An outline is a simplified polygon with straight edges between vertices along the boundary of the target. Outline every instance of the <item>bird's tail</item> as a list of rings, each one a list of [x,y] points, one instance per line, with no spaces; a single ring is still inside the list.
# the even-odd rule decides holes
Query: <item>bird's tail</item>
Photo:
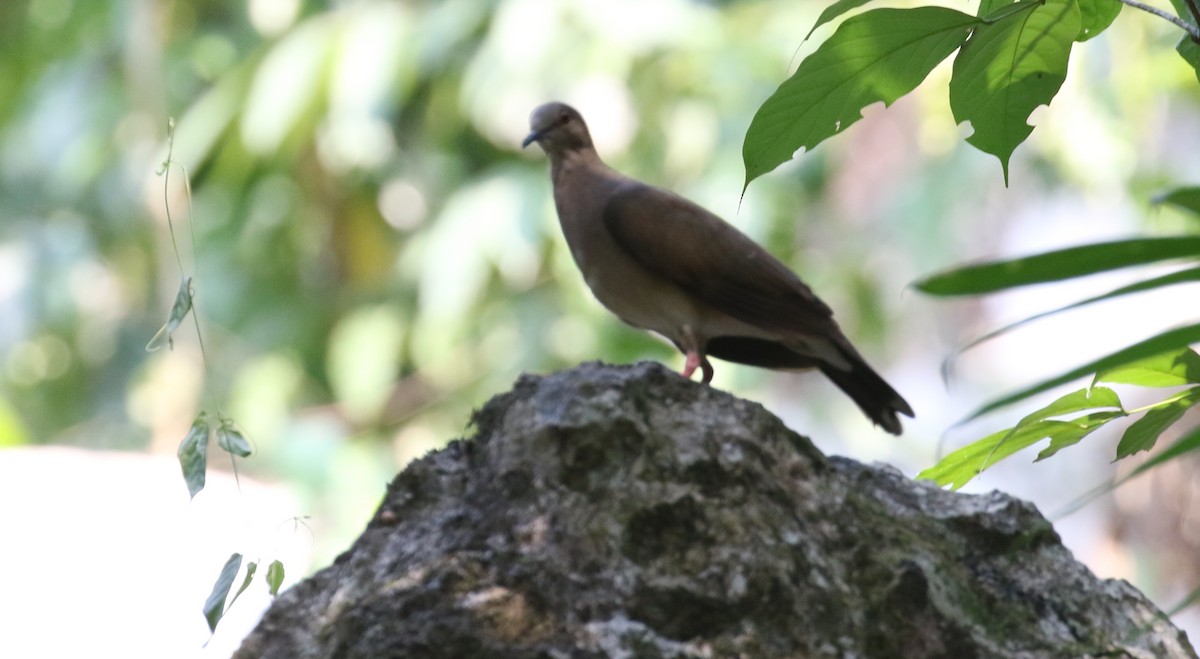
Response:
[[[832,364],[822,363],[819,367],[824,374],[850,397],[871,420],[891,434],[900,435],[903,429],[897,414],[902,414],[911,418],[915,415],[908,403],[877,373],[864,361],[856,355],[847,355],[851,365],[851,370],[843,370]]]

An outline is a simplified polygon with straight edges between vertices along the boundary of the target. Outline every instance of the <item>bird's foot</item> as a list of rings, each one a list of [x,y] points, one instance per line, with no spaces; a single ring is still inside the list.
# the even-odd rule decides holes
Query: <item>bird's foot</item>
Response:
[[[706,384],[712,381],[714,372],[712,367],[707,358],[694,351],[689,351],[686,356],[685,366],[682,372],[683,377],[690,379],[697,368],[700,368],[702,373],[702,382]]]

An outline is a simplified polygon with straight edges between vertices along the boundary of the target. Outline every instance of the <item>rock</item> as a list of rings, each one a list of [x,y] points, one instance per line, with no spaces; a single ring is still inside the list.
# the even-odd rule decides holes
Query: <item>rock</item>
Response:
[[[1124,581],[1098,579],[1072,557],[1051,526],[1032,505],[997,492],[982,496],[947,492],[884,467],[827,457],[760,406],[684,379],[655,363],[627,367],[590,364],[544,377],[523,376],[511,392],[495,397],[474,416],[475,434],[415,461],[393,481],[374,519],[354,545],[327,568],[282,594],[234,657],[303,658],[439,658],[946,657],[1196,657],[1187,639],[1144,596]]]

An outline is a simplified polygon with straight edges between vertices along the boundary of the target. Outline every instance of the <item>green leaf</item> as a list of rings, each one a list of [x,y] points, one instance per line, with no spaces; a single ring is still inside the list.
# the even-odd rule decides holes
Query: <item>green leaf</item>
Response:
[[[1128,474],[1118,479],[1103,484],[1087,492],[1056,513],[1054,517],[1061,517],[1076,511],[1097,497],[1111,491],[1128,481],[1144,473],[1165,463],[1193,452],[1200,449],[1200,425],[1187,431],[1168,448],[1148,459]]]
[[[961,267],[935,274],[915,282],[913,286],[926,294],[942,296],[976,295],[1028,285],[1062,280],[1126,267],[1182,258],[1200,258],[1200,237],[1188,236],[1158,238],[1141,238],[1078,246],[1010,260],[989,262]]]
[[[1075,444],[1097,427],[1116,417],[1125,415],[1120,399],[1113,390],[1102,387],[1091,387],[1069,393],[1057,399],[1050,404],[1024,417],[1013,430],[1014,433],[1021,428],[1054,417],[1059,417],[1086,410],[1101,410],[1105,408],[1116,408],[1097,412],[1070,421],[1068,426],[1053,426],[1053,432],[1049,435],[1052,443],[1039,454],[1035,461],[1043,459],[1052,455],[1062,448]]]
[[[978,19],[963,13],[939,7],[919,7],[911,9],[877,9],[852,17],[843,22],[831,37],[820,45],[757,111],[747,132],[743,146],[743,156],[746,169],[745,185],[791,158],[799,148],[809,149],[860,119],[862,108],[879,101],[889,104],[916,87],[936,65],[962,44]]]
[[[192,286],[192,278],[188,276],[183,276],[175,299],[166,322],[152,338],[145,347],[145,351],[155,351],[161,348],[164,343],[173,350],[173,343],[172,334],[182,322],[192,308],[193,304],[194,290]]]
[[[269,587],[269,591],[272,596],[277,595],[285,577],[285,568],[281,561],[277,559],[269,564],[267,572],[267,582]]]
[[[1073,0],[1027,0],[1019,4],[1031,7],[1026,11],[1016,11],[1002,19],[979,26],[956,56],[950,84],[950,106],[956,122],[970,121],[974,131],[967,141],[981,150],[996,156],[1001,161],[1006,185],[1008,180],[1008,161],[1013,151],[1033,130],[1026,120],[1038,106],[1049,104],[1065,79],[1071,47],[1081,28],[1079,7]]]
[[[1050,445],[1039,453],[1035,461],[1040,461],[1050,457],[1062,449],[1075,444],[1091,433],[1113,419],[1125,416],[1124,412],[1116,411],[1103,411],[1090,414],[1064,422],[1054,422],[1061,423],[1050,436]]]
[[[177,454],[188,489],[192,498],[205,487],[207,442],[212,431],[207,413],[201,412],[194,421],[188,433],[178,447]]]
[[[214,631],[225,610],[225,600],[241,565],[242,557],[241,553],[233,553],[226,562],[213,586],[212,590],[204,605],[203,612],[210,628],[210,633]]]
[[[917,478],[933,480],[940,486],[949,486],[956,491],[985,469],[996,464],[1005,458],[1046,438],[1051,438],[1051,447],[1039,454],[1039,460],[1066,446],[1076,443],[1086,435],[1113,418],[1120,416],[1121,412],[1111,411],[1092,414],[1069,421],[1043,420],[1018,428],[1001,430],[975,442],[946,456],[935,465],[919,473]]]
[[[991,20],[994,15],[999,11],[1015,4],[1015,0],[981,0],[977,12],[977,16]]]
[[[1119,460],[1141,451],[1151,450],[1164,431],[1180,419],[1190,409],[1200,401],[1200,388],[1194,388],[1174,397],[1151,409],[1127,428],[1118,445],[1115,459]]]
[[[1022,418],[1017,427],[1054,417],[1062,416],[1090,409],[1110,408],[1123,409],[1121,401],[1114,391],[1105,387],[1092,387],[1082,389],[1063,395],[1048,405]]]
[[[1196,73],[1198,80],[1200,80],[1200,45],[1193,41],[1189,35],[1184,34],[1176,46],[1176,51],[1192,68]],[[1190,10],[1186,0],[1171,0],[1172,5],[1176,11],[1177,15],[1190,25],[1197,26],[1197,19]]]
[[[1081,29],[1075,40],[1079,42],[1089,40],[1107,29],[1119,14],[1123,5],[1119,0],[1076,0],[1080,10],[1081,20]],[[1014,0],[981,0],[977,15],[990,22],[997,20],[1006,16],[1001,10],[1014,5]]]
[[[1077,442],[1096,427],[1113,418],[1124,415],[1119,397],[1110,388],[1094,387],[1068,393],[1021,419],[1014,427],[994,433],[947,456],[933,467],[922,472],[917,478],[931,478],[943,486],[949,484],[957,489],[986,468],[1006,457],[1047,437],[1051,438],[1050,454],[1066,446]],[[1068,421],[1050,420],[1051,417],[1059,417],[1086,410],[1098,410],[1102,408],[1116,408]]]
[[[1200,449],[1200,425],[1187,432],[1168,448],[1148,459],[1127,475],[1116,482],[1114,487],[1123,483],[1155,467]]]
[[[1100,371],[1094,376],[1094,382],[1129,384],[1148,387],[1169,387],[1200,383],[1200,356],[1189,347],[1182,350],[1175,350]]]
[[[1114,289],[1106,293],[1088,298],[1084,300],[1034,315],[996,329],[968,342],[956,350],[945,359],[942,366],[943,378],[947,378],[958,356],[970,349],[984,342],[1007,333],[1033,321],[1070,310],[1113,298],[1182,283],[1191,283],[1200,281],[1200,266],[1168,274]]]
[[[1184,35],[1176,45],[1176,51],[1193,70],[1196,74],[1198,81],[1200,81],[1200,45],[1191,39],[1189,35]]]
[[[1169,204],[1197,215],[1200,215],[1200,186],[1193,186],[1180,188],[1155,196],[1151,201],[1156,204]]]
[[[1188,23],[1193,25],[1197,24],[1196,18],[1189,9],[1187,0],[1170,0],[1172,5],[1178,16]]]
[[[1100,34],[1111,25],[1121,11],[1123,4],[1118,0],[1077,0],[1081,16],[1081,29],[1075,40],[1080,42],[1086,41]]]
[[[226,607],[226,611],[232,608],[238,598],[250,585],[256,572],[257,566],[257,561],[252,561],[247,563],[245,576],[240,586]]]
[[[803,40],[807,41],[817,29],[823,25],[847,12],[857,8],[869,2],[871,0],[837,0],[820,14],[817,20]]]
[[[917,475],[918,479],[931,480],[941,487],[949,486],[956,491],[986,468],[1044,438],[1047,433],[1046,426],[1056,422],[1040,422],[1026,427],[1015,433],[1010,429],[1000,430],[955,451],[944,457],[935,465],[922,471]]]
[[[976,418],[994,410],[1014,403],[1084,376],[1116,367],[1200,342],[1200,323],[1164,332],[1115,352],[1001,398],[988,403],[968,415],[963,422]]]
[[[216,433],[218,446],[223,450],[239,457],[246,457],[250,455],[252,451],[250,445],[243,435],[237,428],[231,419],[222,419],[221,424]]]

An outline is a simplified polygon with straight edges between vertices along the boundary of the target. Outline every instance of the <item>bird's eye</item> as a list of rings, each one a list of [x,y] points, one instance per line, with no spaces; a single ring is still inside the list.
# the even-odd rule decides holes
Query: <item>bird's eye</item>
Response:
[[[560,114],[558,123],[561,125],[564,125],[569,122],[571,118],[569,113],[563,112],[565,113]]]

